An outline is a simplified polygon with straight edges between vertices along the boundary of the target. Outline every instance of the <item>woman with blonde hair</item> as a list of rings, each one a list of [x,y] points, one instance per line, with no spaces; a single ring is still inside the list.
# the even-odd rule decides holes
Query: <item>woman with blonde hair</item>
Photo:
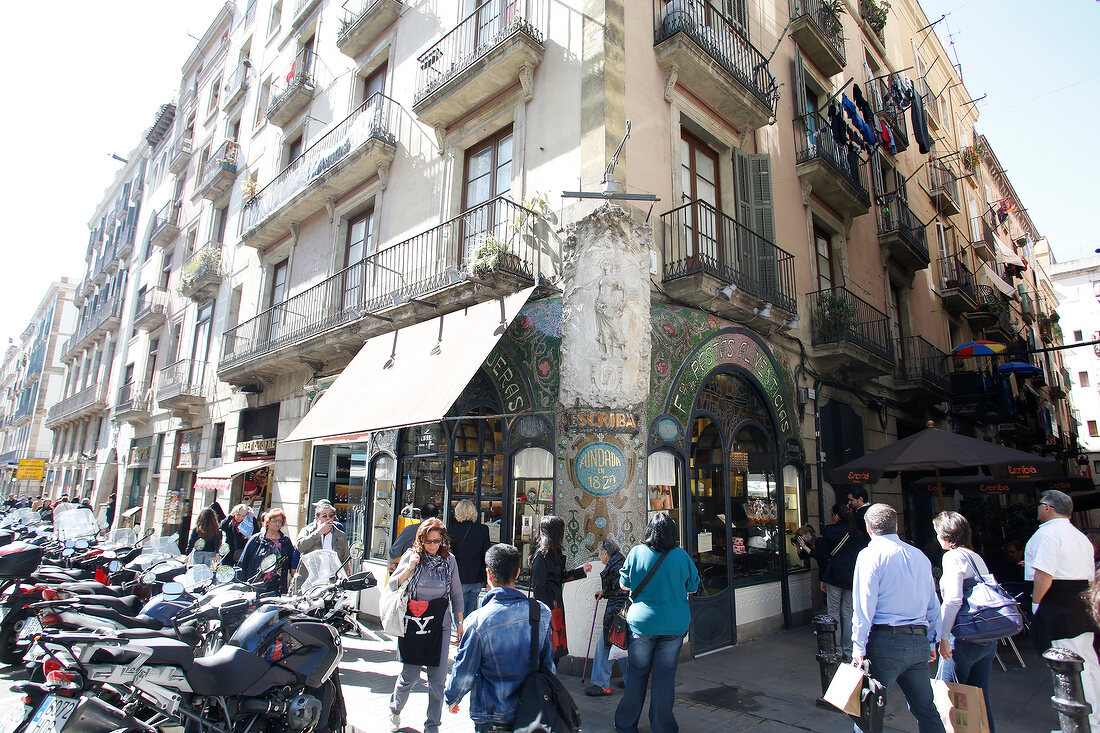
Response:
[[[463,595],[462,611],[466,617],[477,608],[479,595],[486,581],[485,555],[491,545],[488,526],[477,522],[478,512],[474,503],[468,499],[463,499],[454,507],[454,521],[450,529],[451,551],[456,558]]]
[[[457,627],[457,635],[461,638],[464,614],[462,610],[463,598],[457,563],[451,551],[446,528],[439,519],[430,518],[419,524],[412,548],[405,552],[389,581],[390,590],[395,591],[408,582],[410,587],[410,599],[405,616],[405,634],[397,640],[402,667],[389,702],[391,730],[396,731],[401,728],[400,716],[413,686],[419,680],[421,667],[427,669],[429,703],[423,733],[437,733],[441,724],[446,679],[451,617],[447,607],[453,608]]]
[[[293,542],[282,531],[286,523],[286,513],[281,509],[276,508],[269,511],[264,515],[263,524],[265,531],[250,538],[243,550],[237,568],[237,576],[241,581],[262,583],[265,592],[280,594],[287,592],[290,564],[294,550]],[[260,572],[261,561],[269,555],[275,556],[276,560],[274,568]]]

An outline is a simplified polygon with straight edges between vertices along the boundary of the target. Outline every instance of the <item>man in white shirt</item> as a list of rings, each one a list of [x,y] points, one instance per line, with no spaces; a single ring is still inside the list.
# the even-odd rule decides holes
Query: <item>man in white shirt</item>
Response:
[[[1036,638],[1040,651],[1052,646],[1071,650],[1084,660],[1082,680],[1086,700],[1092,707],[1090,722],[1093,730],[1100,730],[1100,666],[1093,646],[1094,630],[1083,595],[1094,574],[1092,544],[1086,536],[1071,524],[1072,499],[1061,491],[1050,490],[1042,493],[1037,511],[1040,526],[1028,541],[1025,550],[1025,579],[1034,582],[1032,595]]]

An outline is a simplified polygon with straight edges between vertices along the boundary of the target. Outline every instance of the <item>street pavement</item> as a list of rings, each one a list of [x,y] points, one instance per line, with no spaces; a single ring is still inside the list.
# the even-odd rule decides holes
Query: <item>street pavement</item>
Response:
[[[677,676],[675,711],[680,728],[685,731],[727,730],[772,733],[799,731],[833,732],[853,730],[849,719],[841,713],[820,708],[814,703],[821,694],[814,633],[809,625],[780,632],[680,664]],[[344,637],[345,651],[340,673],[353,733],[389,733],[388,699],[400,667],[393,639],[371,624],[374,635],[364,638]],[[1052,691],[1049,671],[1024,639],[1019,644],[1027,668],[1020,668],[1010,650],[1000,646],[1000,656],[1009,667],[1005,672],[995,662],[991,685],[994,716],[998,733],[1033,733],[1057,730],[1057,720],[1049,701]],[[580,707],[585,733],[614,733],[613,713],[623,690],[615,686],[612,697],[585,697],[579,676],[561,675]],[[887,733],[917,733],[916,721],[907,711],[900,689],[892,689],[887,710]],[[423,679],[415,688],[401,717],[405,732],[422,731],[428,695]],[[472,733],[473,726],[468,716],[469,702],[466,698],[458,715],[444,711],[441,733]],[[0,713],[18,699],[5,683],[0,686]],[[3,680],[26,679],[24,669],[4,666],[0,671]],[[650,731],[645,712],[639,729]]]

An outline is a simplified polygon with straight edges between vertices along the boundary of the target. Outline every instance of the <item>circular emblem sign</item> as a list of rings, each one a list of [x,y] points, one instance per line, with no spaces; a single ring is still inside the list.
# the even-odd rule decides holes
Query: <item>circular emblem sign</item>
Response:
[[[627,479],[627,468],[623,453],[617,446],[604,442],[595,442],[587,445],[578,452],[574,464],[574,474],[578,486],[587,493],[597,496],[606,496],[616,493]]]
[[[679,436],[679,428],[677,423],[674,419],[665,417],[658,421],[657,426],[657,435],[663,440],[669,441],[676,440]]]

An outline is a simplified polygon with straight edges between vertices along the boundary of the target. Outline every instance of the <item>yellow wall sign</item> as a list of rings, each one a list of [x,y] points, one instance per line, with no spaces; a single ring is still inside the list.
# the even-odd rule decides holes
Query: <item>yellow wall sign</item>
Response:
[[[18,465],[16,476],[16,480],[42,480],[44,477],[46,461],[41,459],[20,459]]]

